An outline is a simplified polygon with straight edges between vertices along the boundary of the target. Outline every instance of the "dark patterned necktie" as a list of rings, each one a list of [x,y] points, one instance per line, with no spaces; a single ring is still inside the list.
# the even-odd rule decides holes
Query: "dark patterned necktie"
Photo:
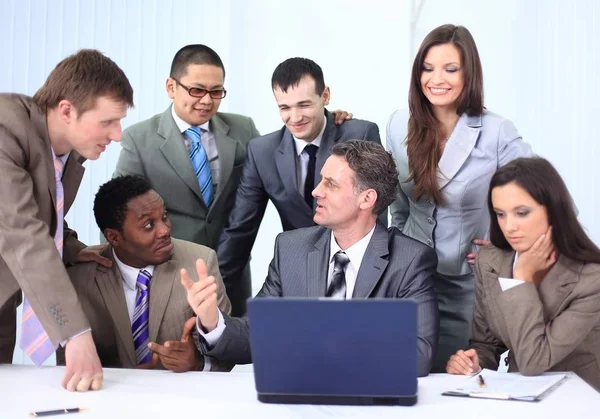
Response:
[[[304,188],[304,198],[306,202],[311,209],[313,208],[313,203],[314,199],[312,195],[312,192],[314,188],[316,165],[316,154],[318,150],[317,146],[310,144],[303,149],[308,154],[309,158]]]
[[[334,266],[331,281],[328,288],[326,296],[339,299],[346,299],[346,291],[345,268],[350,261],[347,255],[342,251],[338,251],[334,256]]]

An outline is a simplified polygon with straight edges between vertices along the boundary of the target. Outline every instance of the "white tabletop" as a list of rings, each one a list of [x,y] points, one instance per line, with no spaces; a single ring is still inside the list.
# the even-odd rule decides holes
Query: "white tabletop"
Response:
[[[104,387],[100,392],[70,393],[60,386],[64,367],[37,368],[23,365],[0,365],[0,419],[27,418],[30,411],[78,407],[89,408],[85,413],[58,416],[66,419],[119,418],[192,418],[196,419],[233,418],[330,418],[334,417],[353,418],[359,417],[370,418],[465,418],[551,418],[574,419],[600,417],[600,395],[574,374],[561,386],[539,403],[471,399],[441,396],[442,392],[459,386],[464,377],[439,374],[419,379],[419,399],[417,405],[411,407],[278,405],[264,404],[256,400],[253,373],[211,373],[193,372],[178,374],[166,371],[104,369]]]

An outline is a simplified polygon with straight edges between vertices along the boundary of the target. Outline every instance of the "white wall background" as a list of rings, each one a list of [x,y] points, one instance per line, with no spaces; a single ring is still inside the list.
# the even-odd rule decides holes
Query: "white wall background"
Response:
[[[600,204],[599,136],[593,119],[598,116],[600,29],[600,7],[595,0],[507,0],[501,1],[445,0],[305,0],[298,2],[271,0],[127,0],[0,0],[0,91],[32,94],[40,87],[48,73],[63,58],[81,48],[99,48],[123,68],[134,87],[136,107],[123,122],[123,128],[163,111],[170,103],[163,88],[174,53],[186,43],[204,43],[217,50],[226,65],[228,94],[220,109],[252,116],[262,134],[278,129],[281,124],[270,87],[270,76],[278,63],[292,56],[307,56],[320,64],[333,94],[330,109],[342,108],[352,111],[356,117],[377,122],[384,140],[387,117],[397,108],[406,107],[410,69],[414,53],[426,33],[444,22],[468,26],[477,43],[484,66],[486,107],[512,120],[537,153],[551,160],[563,176],[578,206],[580,219],[595,242],[600,244],[600,223],[593,216]],[[76,202],[66,218],[87,244],[97,244],[99,235],[92,213],[93,197],[99,185],[111,178],[121,146],[113,143],[98,161],[89,162]],[[255,290],[260,287],[272,255],[273,238],[282,229],[275,210],[270,206],[258,236],[252,263]],[[24,360],[21,353],[15,354],[16,362]]]

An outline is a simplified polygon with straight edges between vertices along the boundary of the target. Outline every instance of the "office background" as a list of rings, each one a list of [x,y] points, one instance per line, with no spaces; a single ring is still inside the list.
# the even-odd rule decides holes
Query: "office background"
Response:
[[[293,55],[311,58],[321,65],[332,93],[331,110],[340,108],[353,112],[355,117],[377,122],[385,142],[385,125],[393,110],[406,107],[410,70],[415,52],[424,36],[439,24],[452,23],[467,26],[477,42],[484,69],[485,107],[512,120],[536,153],[551,160],[563,176],[579,210],[579,218],[593,240],[600,245],[600,224],[594,216],[600,206],[600,141],[595,120],[600,114],[598,99],[600,92],[600,5],[594,0],[505,0],[501,1],[445,0],[307,0],[297,2],[273,0],[129,0],[0,0],[0,91],[33,94],[60,60],[82,48],[98,48],[121,66],[131,81],[136,106],[123,122],[123,128],[163,111],[170,103],[164,87],[174,53],[188,43],[205,43],[217,51],[225,63],[227,96],[219,110],[251,116],[262,134],[279,129],[282,125],[270,86],[270,77],[277,64]],[[121,146],[114,142],[97,161],[85,163],[86,174],[67,220],[87,244],[99,243],[99,233],[92,214],[93,197],[99,186],[111,177]],[[271,258],[274,238],[282,229],[275,209],[270,205],[261,227],[251,262],[255,289],[260,288]],[[14,361],[29,362],[18,350]]]

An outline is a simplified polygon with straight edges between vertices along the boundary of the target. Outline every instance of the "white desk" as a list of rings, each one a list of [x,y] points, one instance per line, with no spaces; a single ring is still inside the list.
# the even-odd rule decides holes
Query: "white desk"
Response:
[[[419,379],[419,402],[413,407],[376,407],[285,405],[263,404],[257,401],[252,373],[202,373],[198,372],[178,374],[166,371],[104,369],[104,388],[100,392],[70,393],[59,386],[64,367],[44,367],[40,369],[19,365],[0,365],[0,419],[26,418],[29,411],[77,407],[85,407],[90,409],[84,413],[56,416],[65,419],[120,418],[169,419],[189,418],[198,419],[234,418],[246,419],[257,418],[330,418],[334,417],[353,418],[449,418],[546,418],[576,419],[600,417],[600,394],[576,376],[570,378],[544,400],[538,403],[469,399],[441,396],[441,392],[456,387],[465,377],[440,374]]]

